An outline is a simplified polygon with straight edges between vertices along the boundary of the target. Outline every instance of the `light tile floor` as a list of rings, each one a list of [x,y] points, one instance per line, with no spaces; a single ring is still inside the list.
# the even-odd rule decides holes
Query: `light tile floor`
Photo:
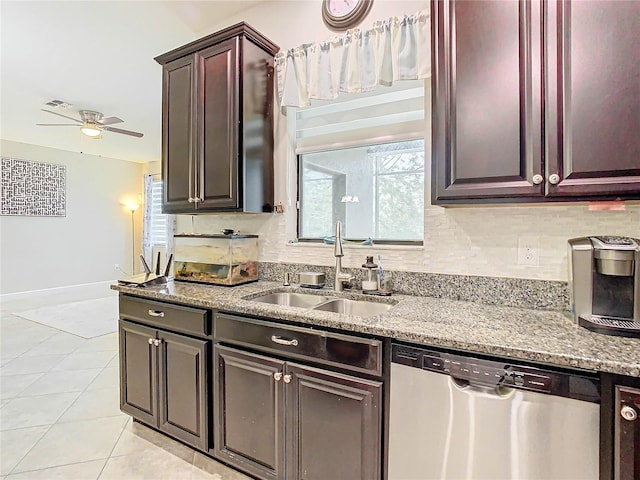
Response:
[[[118,376],[118,342],[117,333],[86,339],[18,317],[11,313],[52,305],[103,297],[111,293],[101,290],[80,295],[37,293],[3,302],[0,306],[0,480],[35,479],[118,479],[184,479],[247,480],[245,476],[153,430],[132,421],[119,411]]]

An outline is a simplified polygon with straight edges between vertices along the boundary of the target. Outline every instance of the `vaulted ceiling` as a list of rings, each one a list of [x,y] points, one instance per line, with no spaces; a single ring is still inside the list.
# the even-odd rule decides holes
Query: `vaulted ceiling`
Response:
[[[226,18],[265,0],[195,1],[15,1],[2,0],[0,6],[0,138],[8,140],[119,159],[140,162],[159,160],[161,152],[161,85],[162,69],[152,58],[195,39],[201,30],[224,22]],[[79,128],[35,126],[36,123],[74,123],[42,111],[43,107],[77,119],[79,110],[93,110],[121,118],[124,122],[113,126],[143,133],[145,137],[137,138],[105,131],[97,141],[81,134]],[[71,107],[51,109],[44,104],[55,99],[70,103]]]

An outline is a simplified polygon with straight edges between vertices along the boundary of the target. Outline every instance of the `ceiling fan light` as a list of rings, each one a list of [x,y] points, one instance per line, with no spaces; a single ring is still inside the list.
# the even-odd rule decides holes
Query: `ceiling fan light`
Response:
[[[89,137],[97,137],[101,134],[101,130],[96,127],[88,125],[86,125],[81,127],[81,132],[85,135]]]

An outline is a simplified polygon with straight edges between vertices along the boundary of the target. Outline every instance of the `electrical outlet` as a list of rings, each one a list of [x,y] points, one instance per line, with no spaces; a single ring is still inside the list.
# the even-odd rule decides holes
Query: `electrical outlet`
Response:
[[[518,265],[529,266],[539,266],[539,237],[529,236],[523,236],[518,238]]]
[[[117,262],[114,266],[114,270],[117,271],[121,270],[121,268],[119,264]]]

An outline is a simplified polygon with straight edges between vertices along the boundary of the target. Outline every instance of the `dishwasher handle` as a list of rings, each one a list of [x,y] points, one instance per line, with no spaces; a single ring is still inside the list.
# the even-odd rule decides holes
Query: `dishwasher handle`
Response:
[[[467,380],[450,376],[449,379],[451,384],[458,390],[464,393],[469,394],[507,399],[515,395],[516,389],[506,386],[499,385],[493,386],[489,386],[477,383]]]

